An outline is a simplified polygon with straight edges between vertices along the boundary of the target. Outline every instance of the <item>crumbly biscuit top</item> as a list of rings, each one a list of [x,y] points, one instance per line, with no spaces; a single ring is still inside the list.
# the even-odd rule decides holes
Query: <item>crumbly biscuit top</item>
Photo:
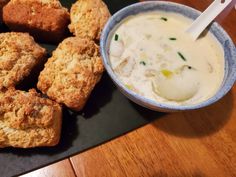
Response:
[[[30,57],[37,58],[38,55],[46,52],[44,48],[40,47],[28,33],[8,32],[6,33],[1,33],[0,36],[0,67],[3,67],[2,69],[5,67],[4,64],[9,64],[11,65],[17,61],[14,61],[18,59],[21,57],[26,57],[24,58]],[[12,61],[10,62],[7,61]]]
[[[53,55],[51,59],[50,58],[48,63],[47,63],[45,68],[52,68],[48,66],[50,65],[54,65],[55,72],[56,71],[60,70],[61,73],[73,73],[77,74],[81,73],[81,68],[82,68],[86,69],[88,73],[90,72],[95,73],[93,74],[100,73],[99,74],[103,72],[103,65],[101,61],[99,50],[99,47],[92,41],[88,39],[86,39],[75,37],[69,37],[63,41],[53,53]],[[55,74],[57,75],[60,73],[56,72]]]
[[[30,35],[26,33],[22,33],[10,32],[8,33],[1,33],[0,36],[0,88],[6,87],[13,86],[29,74],[30,71],[33,67],[36,64],[45,56],[46,52],[46,50],[38,45]]]
[[[64,40],[53,53],[52,57],[47,62],[44,69],[40,74],[38,85],[38,87],[42,92],[46,94],[52,99],[64,104],[70,108],[77,110],[80,110],[84,105],[88,97],[96,84],[100,79],[104,69],[100,55],[99,51],[99,47],[92,40],[75,37],[71,37]]]
[[[110,13],[105,3],[101,0],[78,0],[77,2],[73,4],[70,13],[71,20],[71,24],[69,26],[70,31],[75,35],[79,37],[84,37],[92,39],[99,40],[101,33],[102,30],[105,24],[109,18],[110,17]]]
[[[27,4],[36,3],[42,3],[40,4],[45,5],[52,8],[62,8],[62,6],[59,0],[11,0],[10,3],[17,3],[15,4],[20,3],[29,3]]]
[[[28,92],[26,92],[13,89],[15,88],[11,88],[5,92],[1,91],[0,94],[0,121],[4,121],[7,126],[14,129],[20,129],[22,130],[32,128],[45,128],[51,126],[52,126],[55,112],[56,108],[60,108],[60,106],[56,103],[48,99],[40,97],[40,95],[33,89]]]
[[[86,39],[75,37],[69,37],[63,41],[53,53],[53,57],[60,59],[60,60],[63,64],[64,61],[71,62],[71,67],[67,65],[67,69],[68,71],[77,65],[83,65],[83,62],[87,61],[88,63],[92,64],[93,61],[97,59],[100,60],[101,58],[100,59],[99,47],[92,41],[88,39]],[[96,69],[98,66],[95,65],[93,69],[92,67],[91,70],[94,69]],[[99,66],[99,70],[104,67],[100,66]],[[77,63],[76,65],[76,61],[77,59]],[[94,71],[95,73],[97,72],[95,71]]]

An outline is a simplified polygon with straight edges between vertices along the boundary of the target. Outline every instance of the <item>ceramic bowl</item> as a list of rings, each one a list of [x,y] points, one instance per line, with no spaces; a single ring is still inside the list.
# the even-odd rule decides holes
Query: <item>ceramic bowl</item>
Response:
[[[220,99],[228,93],[232,87],[236,79],[236,49],[234,44],[229,36],[220,25],[215,22],[212,24],[209,30],[217,39],[222,46],[224,50],[225,68],[225,76],[222,84],[217,93],[212,97],[205,101],[195,105],[184,105],[186,106],[171,105],[162,103],[148,99],[126,88],[123,84],[117,77],[113,71],[111,67],[108,54],[110,41],[114,30],[121,21],[129,16],[134,15],[141,13],[155,11],[159,11],[174,12],[185,16],[192,19],[196,19],[200,15],[200,11],[199,11],[187,6],[171,2],[161,1],[148,1],[134,4],[126,7],[114,14],[107,23],[102,33],[100,43],[100,48],[103,61],[105,67],[107,72],[118,88],[124,95],[134,102],[142,106],[152,110],[166,112],[171,112],[191,110],[202,108],[210,105],[214,103]]]

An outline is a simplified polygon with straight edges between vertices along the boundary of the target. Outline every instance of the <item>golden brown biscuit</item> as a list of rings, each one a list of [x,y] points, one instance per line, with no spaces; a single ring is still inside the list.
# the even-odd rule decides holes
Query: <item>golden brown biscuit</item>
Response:
[[[17,84],[27,76],[28,76],[33,68],[43,60],[46,54],[46,50],[38,45],[30,35],[26,33],[22,33],[10,32],[8,33],[1,33],[0,36],[0,89],[9,87],[14,86]]]
[[[0,148],[6,147],[10,147],[29,148],[43,146],[54,146],[59,143],[61,128],[61,117],[62,113],[60,105],[48,99],[40,97],[40,96],[35,90],[31,90],[27,92],[16,90],[13,88],[8,89],[10,90],[0,92]]]
[[[69,14],[67,9],[63,7],[58,0],[11,0],[3,9],[3,19],[7,26],[13,31],[28,32],[38,41],[53,43],[56,43],[60,41],[64,38],[66,32],[67,26],[69,23]]]
[[[88,39],[84,39],[76,37],[71,37],[64,40],[53,53],[52,57],[48,61],[45,65],[44,70],[40,73],[38,85],[38,89],[49,96],[53,100],[59,103],[63,103],[64,104],[71,109],[79,111],[83,108],[89,96],[96,84],[100,79],[104,70],[102,62],[99,51],[99,47],[92,41]]]
[[[105,3],[101,0],[78,0],[77,2],[73,4],[70,13],[71,23],[69,26],[70,31],[75,35],[79,37],[88,38],[94,40],[99,40],[101,33],[102,30],[110,16],[110,13]]]

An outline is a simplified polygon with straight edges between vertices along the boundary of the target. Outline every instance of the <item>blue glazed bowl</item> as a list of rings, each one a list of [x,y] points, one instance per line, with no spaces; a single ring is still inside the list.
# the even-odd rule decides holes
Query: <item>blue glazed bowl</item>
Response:
[[[126,88],[123,84],[117,77],[113,71],[110,64],[109,55],[108,57],[109,46],[113,32],[115,28],[121,21],[129,16],[134,15],[145,12],[156,11],[160,11],[173,12],[181,14],[192,19],[196,19],[200,14],[200,12],[190,7],[175,3],[170,2],[158,1],[148,1],[134,4],[127,7],[121,10],[112,16],[106,25],[102,33],[100,43],[100,47],[101,53],[103,60],[104,65],[109,75],[116,85],[121,92],[131,100],[140,105],[149,109],[157,111],[168,112],[174,112],[179,111],[192,110],[201,108],[205,107],[214,103],[220,99],[229,92],[233,85],[236,79],[236,49],[234,44],[227,33],[215,22],[211,25],[210,32],[215,36],[222,46],[224,50],[225,66],[225,76],[222,84],[219,90],[214,96],[207,100],[198,104],[194,105],[179,106],[166,104],[151,100],[144,97]]]

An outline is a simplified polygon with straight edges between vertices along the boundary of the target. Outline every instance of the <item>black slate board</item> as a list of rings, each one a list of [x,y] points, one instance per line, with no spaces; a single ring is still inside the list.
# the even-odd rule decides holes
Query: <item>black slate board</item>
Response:
[[[19,175],[36,169],[50,164],[65,158],[101,144],[146,124],[156,118],[160,117],[162,114],[145,109],[131,102],[118,91],[106,73],[104,75],[101,81],[96,87],[83,111],[76,113],[64,108],[63,115],[63,124],[61,141],[59,145],[55,147],[50,148],[18,149],[8,148],[0,150],[0,177],[7,177]],[[125,0],[105,0],[112,14],[123,7],[136,2],[135,0],[123,1]],[[65,6],[70,7],[73,1],[66,0],[61,1]],[[49,51],[53,50],[56,46],[48,45],[44,45]],[[29,83],[25,89],[26,89],[31,87]]]

